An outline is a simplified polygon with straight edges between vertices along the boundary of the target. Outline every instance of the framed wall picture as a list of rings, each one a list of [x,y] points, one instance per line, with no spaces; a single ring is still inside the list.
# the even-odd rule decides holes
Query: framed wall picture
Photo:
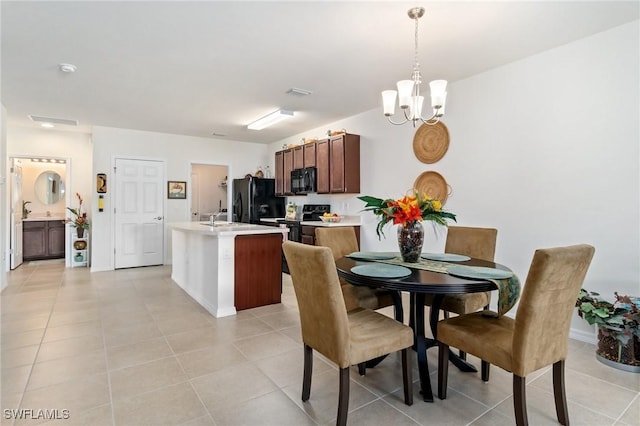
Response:
[[[107,193],[107,178],[105,173],[98,173],[97,176],[96,189],[97,193],[101,193],[102,194]]]
[[[168,199],[186,199],[186,191],[187,181],[168,181],[167,193]]]

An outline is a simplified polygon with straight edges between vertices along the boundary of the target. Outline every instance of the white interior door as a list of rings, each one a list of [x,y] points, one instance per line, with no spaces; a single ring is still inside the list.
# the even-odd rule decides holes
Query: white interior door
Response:
[[[10,235],[10,268],[13,270],[23,263],[23,243],[22,218],[23,208],[22,204],[23,200],[22,191],[22,168],[20,159],[12,159],[13,163],[11,169],[11,194]]]
[[[164,218],[163,207],[164,185],[164,163],[159,161],[123,159],[116,159],[115,166],[115,269],[133,267],[157,265],[163,264],[164,240]]]

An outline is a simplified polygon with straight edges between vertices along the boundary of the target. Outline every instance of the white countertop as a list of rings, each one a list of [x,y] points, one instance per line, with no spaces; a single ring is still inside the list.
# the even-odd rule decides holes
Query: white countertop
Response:
[[[37,221],[62,221],[66,220],[66,218],[61,216],[52,216],[46,217],[48,216],[45,216],[41,217],[29,217],[25,219],[21,219],[26,222]]]
[[[243,235],[258,234],[279,233],[288,232],[288,229],[270,226],[243,223],[229,222],[214,222],[213,226],[208,222],[181,222],[177,223],[170,223],[167,225],[174,229],[184,231],[214,236],[221,235]]]
[[[309,226],[328,227],[336,227],[355,226],[359,226],[361,225],[359,216],[343,216],[343,220],[339,222],[331,222],[327,223],[320,221],[300,221],[301,225]],[[278,220],[284,220],[284,218],[262,218],[260,222],[271,223],[277,223]]]

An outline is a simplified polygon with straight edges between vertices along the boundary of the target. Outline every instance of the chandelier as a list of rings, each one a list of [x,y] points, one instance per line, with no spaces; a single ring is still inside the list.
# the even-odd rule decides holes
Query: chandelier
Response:
[[[411,80],[402,80],[397,82],[397,90],[386,90],[382,92],[384,114],[393,125],[401,125],[411,121],[414,127],[418,121],[428,125],[433,125],[437,123],[444,114],[447,80],[434,80],[429,83],[431,94],[431,106],[434,113],[428,118],[422,118],[422,110],[424,101],[424,97],[420,95],[421,76],[420,67],[418,60],[418,19],[424,15],[425,9],[421,7],[409,9],[408,16],[415,21],[415,54],[413,70]],[[398,96],[398,102],[405,118],[398,122],[393,121],[392,118],[395,112],[396,96]]]

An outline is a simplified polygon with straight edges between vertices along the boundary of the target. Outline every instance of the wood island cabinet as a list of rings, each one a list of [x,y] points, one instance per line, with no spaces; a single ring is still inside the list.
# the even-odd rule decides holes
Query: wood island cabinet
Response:
[[[52,220],[50,221],[27,221],[23,222],[23,259],[26,260],[52,259],[57,258],[64,258],[65,254],[65,232],[66,234],[65,222],[61,220]]]
[[[282,283],[281,256],[282,234],[258,234],[256,235],[239,235],[235,237],[235,258],[234,262],[235,278],[234,294],[236,310],[242,310],[281,302]]]

